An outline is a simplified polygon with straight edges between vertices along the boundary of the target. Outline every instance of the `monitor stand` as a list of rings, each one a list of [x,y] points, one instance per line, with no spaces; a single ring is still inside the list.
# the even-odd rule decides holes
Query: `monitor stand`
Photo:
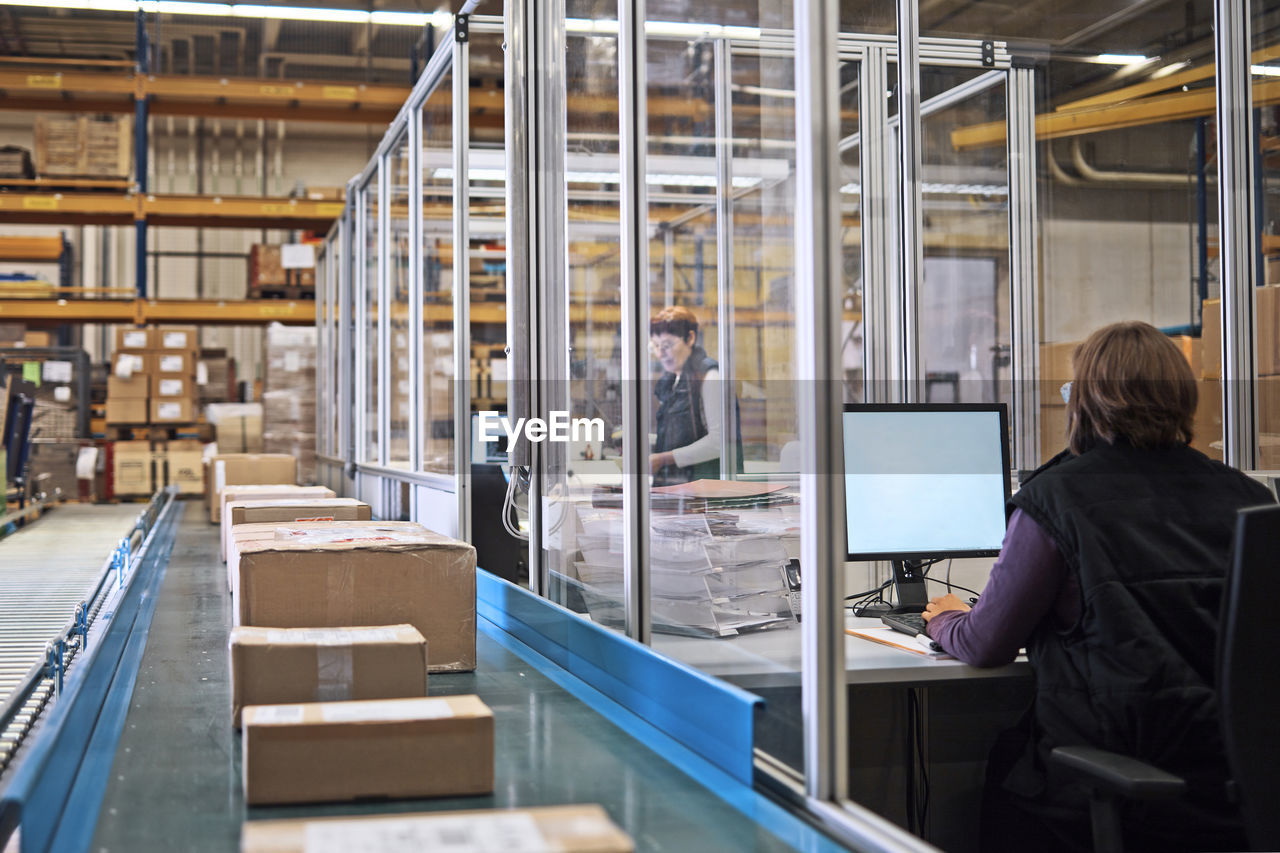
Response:
[[[929,600],[924,570],[926,561],[892,560],[893,579],[896,594],[897,606],[893,609],[897,612],[909,612],[916,613],[923,612]]]

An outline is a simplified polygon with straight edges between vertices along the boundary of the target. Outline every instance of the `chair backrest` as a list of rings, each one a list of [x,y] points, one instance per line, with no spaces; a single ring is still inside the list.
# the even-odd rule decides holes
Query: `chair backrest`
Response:
[[[1280,789],[1280,726],[1276,723],[1280,709],[1280,680],[1275,677],[1276,658],[1280,655],[1277,603],[1280,599],[1280,505],[1271,504],[1239,511],[1224,595],[1220,628],[1218,684],[1227,754],[1237,789],[1252,850],[1280,850],[1280,811],[1274,806],[1274,793]]]

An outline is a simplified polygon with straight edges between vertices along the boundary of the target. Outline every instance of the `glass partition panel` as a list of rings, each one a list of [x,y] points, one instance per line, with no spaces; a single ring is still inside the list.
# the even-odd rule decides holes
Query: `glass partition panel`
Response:
[[[1258,448],[1257,467],[1262,470],[1280,470],[1280,200],[1274,188],[1280,184],[1280,157],[1275,156],[1280,144],[1280,123],[1274,109],[1273,81],[1280,73],[1280,38],[1271,24],[1280,8],[1278,0],[1253,0],[1247,5],[1252,22],[1252,103],[1258,147],[1254,152],[1255,163],[1261,171],[1254,186],[1266,190],[1253,202],[1258,213],[1259,241],[1263,257],[1258,281],[1256,346],[1258,421]],[[1206,311],[1205,328],[1212,326],[1214,311]],[[1206,412],[1205,403],[1200,403],[1201,420]]]
[[[803,772],[798,605],[799,507],[796,405],[795,296],[793,286],[795,182],[794,58],[744,42],[651,38],[647,42],[650,112],[648,173],[652,311],[653,479],[650,535],[653,644],[661,652],[766,697],[766,711],[757,724],[756,747],[784,766]],[[758,13],[761,25],[790,20],[790,4],[769,4]]]
[[[331,422],[333,379],[329,354],[333,348],[331,333],[332,312],[331,307],[331,269],[330,252],[333,240],[326,240],[317,251],[315,272],[316,288],[317,363],[315,388],[317,420],[316,428],[317,452],[323,455],[330,455],[330,434]]]
[[[364,315],[363,332],[364,384],[362,405],[364,412],[361,460],[373,464],[380,463],[381,432],[379,418],[379,383],[380,377],[379,334],[380,291],[378,273],[379,256],[378,185],[377,170],[361,192],[363,231],[363,264],[359,274],[360,295],[363,301]]]
[[[566,38],[567,150],[565,164],[568,212],[566,238],[568,253],[566,340],[557,328],[546,328],[549,380],[541,386],[549,409],[568,411],[571,418],[592,422],[569,443],[544,442],[543,555],[550,573],[548,598],[605,626],[619,631],[624,624],[622,559],[623,507],[621,494],[622,390],[619,192],[618,60],[616,31],[588,31],[576,22],[617,21],[617,4],[611,0],[574,0],[567,5],[572,24]]]
[[[422,467],[424,471],[452,476],[454,472],[454,411],[453,392],[455,377],[453,342],[454,258],[453,223],[453,155],[452,72],[448,72],[424,104],[422,111],[423,274],[422,385],[423,417],[421,428]]]
[[[411,463],[410,443],[412,434],[412,380],[408,370],[410,354],[410,324],[411,287],[409,264],[409,196],[413,179],[410,173],[408,132],[401,134],[388,155],[389,217],[388,253],[389,293],[388,319],[390,339],[388,372],[389,390],[389,433],[387,437],[388,466],[396,468],[408,468]]]

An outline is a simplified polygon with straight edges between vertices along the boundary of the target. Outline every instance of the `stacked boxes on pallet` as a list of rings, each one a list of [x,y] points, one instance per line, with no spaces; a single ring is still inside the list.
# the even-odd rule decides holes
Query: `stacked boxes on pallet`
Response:
[[[129,177],[133,157],[132,138],[132,119],[127,117],[93,117],[89,116],[67,117],[39,115],[35,121],[35,170],[40,177],[77,177],[101,179],[125,179]]]
[[[299,459],[299,481],[306,483],[314,482],[316,442],[315,381],[317,340],[315,327],[294,328],[273,324],[267,328],[264,351],[265,367],[263,402],[263,449],[268,453],[285,453]]]

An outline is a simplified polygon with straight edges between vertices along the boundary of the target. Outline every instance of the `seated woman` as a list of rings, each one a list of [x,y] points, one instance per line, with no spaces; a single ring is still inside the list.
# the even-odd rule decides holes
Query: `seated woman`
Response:
[[[721,475],[719,462],[722,428],[722,408],[719,401],[719,366],[697,342],[698,320],[691,310],[682,306],[664,308],[651,319],[651,348],[665,371],[655,385],[657,437],[649,461],[655,485],[667,485],[699,479],[717,479]]]
[[[983,594],[971,609],[952,594],[933,598],[924,613],[928,633],[951,655],[978,667],[1006,664],[1025,646],[1036,677],[1036,697],[1019,730],[1002,735],[989,761],[982,819],[983,851],[1085,849],[1089,846],[1088,798],[1080,787],[1056,778],[1047,761],[1050,750],[1059,745],[1090,745],[1132,756],[1189,779],[1190,795],[1181,802],[1132,805],[1123,814],[1127,850],[1217,850],[1246,848],[1237,810],[1223,793],[1228,774],[1220,732],[1214,666],[1220,600],[1237,509],[1273,501],[1269,491],[1243,474],[1190,448],[1197,393],[1195,380],[1179,349],[1155,327],[1128,321],[1098,329],[1076,350],[1067,408],[1069,448],[1035,472],[1012,498],[1005,541]]]

